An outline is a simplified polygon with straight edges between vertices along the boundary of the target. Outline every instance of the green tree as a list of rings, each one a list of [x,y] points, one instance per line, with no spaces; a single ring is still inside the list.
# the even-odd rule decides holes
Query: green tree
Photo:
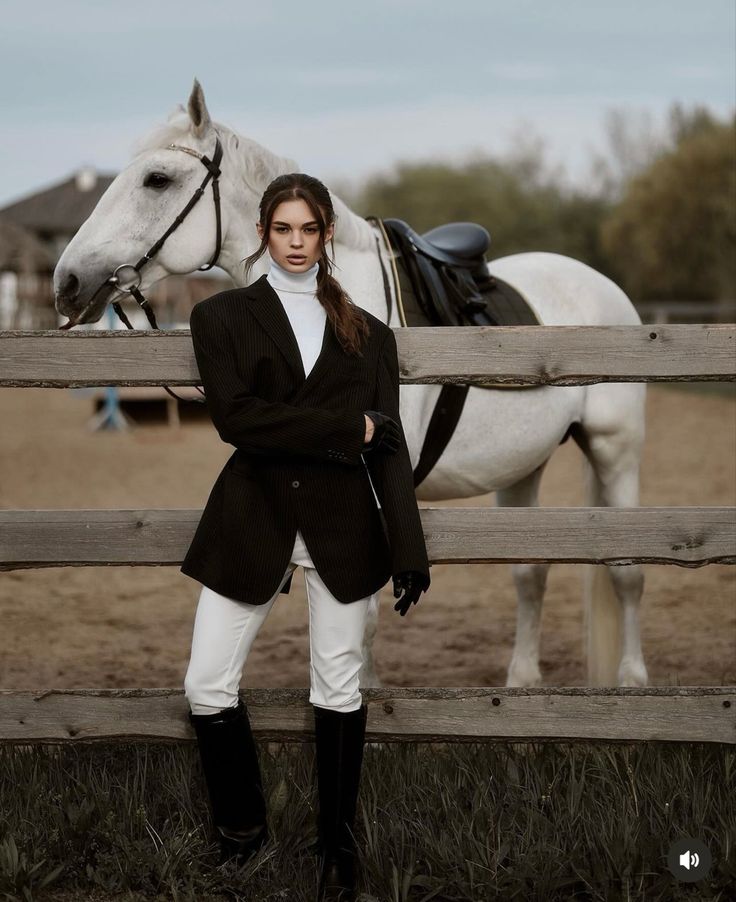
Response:
[[[615,278],[635,300],[654,299],[709,300],[732,299],[736,294],[736,119],[724,123],[716,120],[705,109],[699,108],[689,114],[680,107],[674,107],[670,119],[674,147],[661,154],[643,171],[630,180],[621,200],[602,224],[601,239]]]
[[[606,262],[599,244],[599,224],[610,207],[604,199],[565,187],[560,172],[548,168],[542,143],[537,138],[519,142],[513,154],[505,160],[478,153],[461,164],[441,162],[399,163],[392,175],[379,174],[367,180],[348,202],[360,214],[404,219],[420,234],[447,221],[473,221],[482,224],[491,234],[490,259],[524,251],[541,250],[573,256],[597,268],[606,268]]]

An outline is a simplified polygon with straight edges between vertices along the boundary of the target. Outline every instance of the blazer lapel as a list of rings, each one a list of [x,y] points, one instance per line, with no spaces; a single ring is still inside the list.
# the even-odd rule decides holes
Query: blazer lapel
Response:
[[[256,282],[246,288],[250,299],[249,307],[276,344],[297,379],[300,392],[315,379],[319,377],[322,368],[326,365],[325,359],[332,349],[332,343],[335,339],[328,318],[325,322],[320,353],[309,374],[305,375],[300,349],[289,320],[278,295],[263,274]]]

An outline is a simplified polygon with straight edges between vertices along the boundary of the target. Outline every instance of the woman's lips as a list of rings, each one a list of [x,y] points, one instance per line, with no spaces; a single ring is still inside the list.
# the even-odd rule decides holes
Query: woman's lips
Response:
[[[287,259],[293,262],[301,262],[305,260],[307,258],[304,256],[288,256]]]

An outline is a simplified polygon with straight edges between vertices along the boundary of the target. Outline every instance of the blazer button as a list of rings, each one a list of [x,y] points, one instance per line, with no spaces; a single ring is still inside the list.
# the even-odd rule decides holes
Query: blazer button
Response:
[[[298,480],[294,480],[293,482],[292,480],[292,487],[296,488],[299,487],[300,484]]]

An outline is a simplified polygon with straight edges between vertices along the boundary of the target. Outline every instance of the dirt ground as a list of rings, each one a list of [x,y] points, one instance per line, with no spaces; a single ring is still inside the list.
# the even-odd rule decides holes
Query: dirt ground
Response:
[[[50,688],[181,687],[187,664],[199,584],[170,567],[56,568],[0,572],[0,688]],[[93,401],[68,389],[0,389],[0,508],[202,508],[220,468],[233,449],[222,443],[208,420],[185,417],[180,430],[171,429],[159,418],[127,433],[87,432]],[[503,686],[512,647],[516,614],[515,594],[509,565],[470,565],[433,565],[431,590],[405,619],[394,612],[390,586],[383,589],[381,619],[375,649],[378,671],[387,686]],[[647,564],[641,621],[645,656],[652,685],[731,685],[736,683],[736,568],[716,564],[696,569]],[[642,505],[736,505],[736,404],[733,393],[670,385],[650,385],[648,400],[648,431],[642,471]],[[242,682],[243,687],[307,687],[309,670],[308,623],[302,568],[297,569],[289,596],[279,596],[251,651]],[[545,686],[583,686],[581,566],[557,564],[550,569],[543,616],[542,669]],[[542,505],[582,505],[580,450],[570,440],[557,451],[542,477]],[[492,505],[493,495],[460,501],[434,502],[430,505]]]

